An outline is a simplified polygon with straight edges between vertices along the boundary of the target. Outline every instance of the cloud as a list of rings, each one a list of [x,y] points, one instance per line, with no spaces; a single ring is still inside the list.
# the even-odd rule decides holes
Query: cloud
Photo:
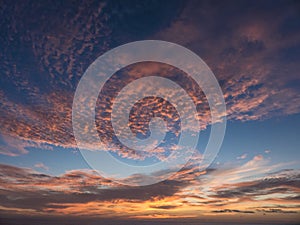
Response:
[[[90,63],[95,59],[118,43],[137,36],[144,37],[165,26],[180,12],[182,4],[177,2],[171,4],[163,10],[158,10],[161,6],[159,2],[151,2],[145,10],[145,5],[139,3],[129,6],[120,2],[112,3],[104,1],[100,3],[77,3],[70,7],[63,3],[64,7],[58,4],[35,4],[30,11],[21,9],[26,6],[22,4],[15,7],[5,7],[1,14],[4,18],[9,18],[9,26],[1,26],[1,31],[6,34],[1,42],[2,50],[0,54],[3,59],[0,68],[2,73],[0,94],[1,134],[22,140],[71,148],[76,146],[72,132],[71,115],[73,96],[79,80]],[[11,155],[26,154],[25,143],[19,149],[18,153],[11,149],[3,147],[1,153]],[[145,30],[144,23],[154,16],[159,22],[152,22]],[[24,27],[30,27],[30,35],[23,32]],[[141,19],[140,11],[155,12],[155,14],[145,13]],[[33,14],[39,21],[38,25],[32,22]],[[127,25],[126,19],[130,20],[135,29]],[[103,120],[106,134],[110,128]],[[67,8],[71,10],[66,15],[63,11]],[[15,46],[20,46],[20,51],[15,51]],[[108,107],[99,114],[105,114]],[[119,6],[125,11],[119,12]],[[124,156],[128,155],[128,151],[124,151]],[[141,32],[137,33],[137,26]],[[29,61],[24,63],[24,59]]]
[[[28,153],[28,148],[40,148],[48,150],[52,150],[52,146],[46,143],[41,143],[29,140],[20,139],[20,138],[7,135],[1,135],[0,133],[0,154],[11,156],[17,156]]]
[[[146,12],[145,17],[140,18],[140,11],[145,10],[143,4],[137,4],[133,8],[114,14],[120,3],[112,4],[108,2],[96,3],[91,7],[91,3],[79,3],[64,17],[59,17],[61,10],[49,15],[44,4],[38,4],[30,12],[20,10],[21,6],[5,9],[2,13],[12,19],[9,28],[3,28],[7,34],[3,41],[4,45],[1,54],[4,60],[1,66],[3,84],[0,90],[1,134],[26,141],[21,146],[17,145],[18,152],[12,148],[2,147],[2,154],[17,155],[26,153],[26,142],[31,141],[37,143],[72,148],[76,146],[72,131],[71,117],[73,96],[78,82],[88,65],[100,55],[125,40],[129,42],[139,37],[153,38],[171,41],[186,46],[201,56],[213,70],[223,90],[229,119],[243,121],[258,120],[275,116],[294,114],[300,112],[299,103],[300,96],[297,85],[299,66],[293,57],[287,63],[286,58],[293,56],[291,49],[299,46],[299,33],[291,28],[288,36],[283,25],[292,18],[297,19],[298,15],[290,4],[283,4],[281,12],[276,8],[266,12],[259,8],[245,7],[238,4],[224,6],[220,3],[216,4],[191,2],[174,4],[161,10],[159,3],[151,3],[146,9],[155,12],[152,16],[165,19],[146,28],[138,22],[150,17]],[[113,133],[110,119],[111,107],[116,93],[127,83],[143,76],[152,75],[160,75],[175,81],[186,90],[197,106],[201,129],[205,129],[210,122],[210,114],[208,105],[204,95],[194,82],[170,66],[157,64],[148,62],[129,67],[113,77],[98,100],[97,111],[97,126],[99,134],[105,142],[117,145],[121,156],[143,160],[146,156],[121,147]],[[179,121],[178,114],[170,104],[157,98],[147,98],[136,104],[129,121],[133,134],[149,135],[149,120],[154,116],[160,116],[168,121],[168,128],[178,136]],[[40,23],[35,27],[29,18],[33,18],[31,14],[38,15]],[[138,27],[141,32],[133,31],[126,21],[128,19]],[[30,44],[13,54],[13,46],[24,46],[25,42]],[[22,33],[23,27],[30,27],[30,35]],[[171,97],[180,99],[174,90],[169,93]],[[40,18],[39,14],[47,15],[47,20]],[[24,54],[29,61],[24,67]],[[226,21],[226,26],[220,26],[220,21]],[[54,4],[50,7],[55,9],[58,5]],[[158,155],[153,153],[147,156]],[[29,63],[35,66],[29,67]]]
[[[71,119],[73,98],[78,81],[89,64],[100,55],[117,45],[136,40],[149,39],[160,39],[184,45],[202,57],[214,72],[224,93],[228,119],[241,121],[256,120],[299,113],[299,54],[294,50],[299,48],[299,29],[295,26],[285,26],[299,20],[299,14],[293,4],[270,4],[266,11],[264,3],[241,3],[229,4],[192,1],[178,4],[173,3],[162,8],[160,2],[138,3],[133,6],[122,2],[80,3],[70,6],[66,3],[36,4],[21,3],[13,7],[5,6],[0,13],[7,20],[0,24],[1,35],[0,117],[1,131],[0,154],[15,156],[27,153],[29,148],[51,149],[54,145],[73,149],[76,145],[73,135]],[[247,160],[242,165],[231,165],[199,171],[192,163],[165,182],[141,188],[122,186],[100,176],[93,170],[80,170],[68,171],[58,176],[54,176],[28,169],[5,165],[0,165],[0,211],[16,215],[75,215],[109,217],[126,216],[130,218],[199,217],[206,214],[239,213],[251,214],[264,213],[288,214],[298,216],[299,210],[299,170],[279,170],[289,164],[272,165],[260,154],[248,160],[245,154],[238,157]],[[204,95],[191,79],[169,66],[149,62],[134,65],[114,75],[99,97],[96,114],[99,135],[108,142],[115,141],[110,120],[111,107],[116,93],[129,82],[146,75],[160,75],[178,82],[190,95],[197,107],[202,130],[210,123],[210,111]],[[129,123],[132,132],[148,136],[149,121],[154,115],[163,117],[168,123],[169,130],[173,132],[172,141],[176,142],[180,125],[177,111],[168,102],[158,98],[143,99],[134,106]],[[121,147],[117,151],[122,157],[140,159],[153,156],[164,159],[164,149],[157,149],[145,156]],[[175,90],[170,90],[170,96],[180,98]],[[36,167],[47,169],[45,165],[37,162]],[[137,173],[134,178],[150,179]],[[268,203],[270,208],[261,208]]]
[[[155,38],[179,43],[191,49],[200,55],[209,65],[218,79],[224,92],[229,119],[247,121],[268,118],[276,116],[293,114],[299,112],[299,98],[300,94],[295,85],[291,85],[290,81],[296,81],[299,68],[295,60],[287,60],[289,54],[299,58],[299,54],[292,53],[291,49],[299,48],[299,33],[297,28],[282,26],[299,17],[292,4],[285,4],[281,3],[267,12],[263,9],[265,3],[257,3],[257,8],[247,4],[224,5],[220,3],[197,2],[192,1],[187,6],[179,18],[172,23],[170,27],[157,33]],[[286,28],[293,34],[286,35]],[[278,10],[285,7],[286,11]],[[285,51],[285,57],[281,56]],[[219,21],[226,21],[224,24]]]
[[[263,151],[267,154],[271,153],[271,150],[270,150],[266,149],[268,150]]]
[[[151,208],[158,209],[163,209],[168,210],[169,209],[173,209],[177,208],[177,206],[169,205],[168,205],[154,206],[156,205],[152,206],[151,207]]]
[[[284,210],[275,208],[273,208],[269,209],[265,210],[267,209],[260,209],[256,210],[259,212],[270,213],[282,213],[286,214],[297,213],[299,212],[297,211]]]
[[[49,167],[48,167],[42,163],[37,163],[33,166],[36,168],[38,168],[48,171],[49,169]]]
[[[69,171],[59,176],[52,176],[29,169],[5,165],[0,165],[0,175],[1,187],[0,196],[2,210],[8,214],[14,211],[18,211],[28,215],[38,214],[47,215],[56,215],[61,214],[78,216],[79,215],[92,216],[107,218],[113,217],[142,218],[150,217],[155,218],[158,214],[162,217],[172,218],[176,215],[182,217],[198,217],[202,215],[222,214],[227,213],[232,214],[236,213],[253,214],[262,213],[295,214],[299,213],[298,194],[300,189],[299,178],[299,170],[277,170],[283,165],[273,166],[270,173],[270,166],[261,156],[257,156],[242,165],[236,165],[231,168],[221,167],[200,171],[193,164],[183,169],[167,180],[153,185],[141,187],[131,187],[120,185],[98,175],[94,170],[77,170]],[[298,213],[288,213],[293,210]],[[272,209],[281,209],[282,211]],[[251,175],[255,172],[255,176]]]
[[[247,154],[245,153],[237,157],[237,159],[246,159],[247,158]]]
[[[256,212],[252,211],[249,211],[237,210],[226,209],[222,210],[215,210],[211,212],[216,213],[245,213],[249,214],[250,213],[251,214]]]
[[[44,209],[51,210],[63,208],[63,205],[82,204],[88,204],[91,202],[103,202],[107,205],[120,201],[129,202],[138,202],[151,201],[155,199],[159,199],[166,198],[173,195],[179,189],[186,184],[183,182],[173,180],[161,182],[161,183],[145,187],[133,187],[121,186],[98,175],[94,171],[86,170],[80,170],[70,171],[60,176],[52,176],[40,173],[30,169],[13,167],[14,166],[2,165],[0,167],[1,179],[1,191],[2,207],[13,207],[23,209],[31,209],[41,213]]]
[[[213,197],[228,199],[226,198],[240,198],[238,199],[249,198],[255,200],[266,198],[274,199],[275,198],[286,198],[285,193],[288,196],[294,196],[296,192],[300,188],[299,177],[299,172],[292,170],[288,170],[278,171],[279,165],[272,168],[268,164],[261,155],[257,155],[251,160],[247,162],[243,165],[232,170],[231,169],[223,171],[215,172],[218,176],[217,178],[213,178],[210,182],[216,186],[216,188],[212,188],[214,192]],[[226,179],[226,183],[219,180],[218,181],[218,177]],[[270,169],[277,172],[271,173]]]

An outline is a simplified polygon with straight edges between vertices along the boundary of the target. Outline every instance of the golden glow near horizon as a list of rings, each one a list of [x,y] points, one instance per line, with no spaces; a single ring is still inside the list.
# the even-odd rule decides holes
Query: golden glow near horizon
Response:
[[[270,166],[265,158],[260,155],[235,168],[219,169],[208,172],[199,172],[199,177],[195,176],[194,168],[183,170],[170,180],[170,185],[160,183],[149,189],[125,187],[109,182],[93,172],[88,170],[71,171],[59,177],[41,176],[32,170],[12,167],[1,167],[2,174],[7,173],[1,184],[1,192],[14,190],[15,194],[8,194],[8,198],[20,201],[28,201],[27,196],[21,193],[31,193],[38,196],[48,195],[50,201],[39,208],[10,207],[2,206],[1,211],[26,215],[63,215],[101,217],[106,218],[159,219],[166,218],[170,219],[181,218],[189,219],[223,217],[228,219],[233,218],[237,215],[252,219],[264,216],[269,219],[274,218],[284,220],[290,218],[298,218],[300,207],[296,199],[297,195],[300,191],[298,187],[288,185],[286,182],[274,184],[279,179],[292,179],[298,171],[289,171],[273,175],[265,176],[272,166],[276,169],[276,165]],[[254,173],[262,178],[249,179]],[[67,198],[59,203],[56,198]],[[84,197],[92,196],[88,199],[81,202]],[[118,197],[113,195],[121,195]]]

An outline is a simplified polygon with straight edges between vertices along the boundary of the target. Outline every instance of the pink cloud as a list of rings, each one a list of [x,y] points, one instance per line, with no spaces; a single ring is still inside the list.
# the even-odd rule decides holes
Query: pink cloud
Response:
[[[38,168],[48,171],[49,169],[49,167],[48,167],[42,163],[37,163],[33,166],[36,168]]]

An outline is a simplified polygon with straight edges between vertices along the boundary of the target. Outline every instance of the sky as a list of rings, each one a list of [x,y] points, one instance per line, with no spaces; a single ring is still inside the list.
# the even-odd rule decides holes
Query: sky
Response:
[[[131,0],[119,1],[0,1],[0,203],[0,224],[56,224],[61,221],[65,224],[228,224],[300,224],[300,150],[300,73],[300,1],[180,1],[176,0],[163,2],[154,0],[136,1]],[[73,100],[81,79],[91,64],[101,55],[123,44],[145,40],[161,40],[181,45],[198,55],[212,71],[222,91],[227,115],[219,115],[222,121],[227,120],[224,140],[212,163],[203,168],[201,164],[213,125],[220,123],[212,121],[211,108],[203,89],[185,72],[174,66],[157,62],[139,62],[120,69],[109,78],[98,95],[95,107],[95,128],[104,145],[98,149],[92,138],[85,150],[79,148],[73,129],[72,112]],[[151,137],[151,118],[160,117],[166,125],[167,133],[158,147],[145,152],[136,151],[124,145],[115,132],[122,132],[112,122],[113,103],[123,88],[136,80],[152,76],[159,76],[176,82],[188,95],[194,104],[197,113],[193,115],[190,106],[184,107],[181,115],[173,103],[159,97],[151,96],[141,99],[132,106],[127,123],[131,131],[124,136],[127,140],[132,135],[142,140]],[[168,160],[172,156],[176,159],[176,146],[182,136],[183,122],[182,114],[190,118],[195,116],[201,125],[189,123],[187,129],[192,141],[196,131],[201,133],[192,155],[185,149],[190,159],[174,172],[171,168],[147,172],[151,165]],[[183,95],[175,88],[160,88],[160,82],[136,84],[126,95],[127,99],[134,99],[138,92],[146,92],[154,85],[156,92],[165,91],[171,100],[184,104]],[[91,105],[87,104],[79,112],[83,119]],[[126,109],[123,101],[118,112],[122,116]],[[112,158],[114,163],[106,160],[106,156]],[[121,57],[112,62],[126,60]],[[83,129],[86,135],[90,134],[88,129]]]

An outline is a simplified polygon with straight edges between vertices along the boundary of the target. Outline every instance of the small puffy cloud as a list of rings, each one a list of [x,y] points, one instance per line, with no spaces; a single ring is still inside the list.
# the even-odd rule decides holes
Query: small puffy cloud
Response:
[[[48,171],[49,169],[49,167],[48,167],[42,163],[37,163],[33,166],[36,168],[38,168]]]
[[[241,155],[236,158],[240,160],[241,159],[246,159],[248,154],[246,153],[245,153]]]

